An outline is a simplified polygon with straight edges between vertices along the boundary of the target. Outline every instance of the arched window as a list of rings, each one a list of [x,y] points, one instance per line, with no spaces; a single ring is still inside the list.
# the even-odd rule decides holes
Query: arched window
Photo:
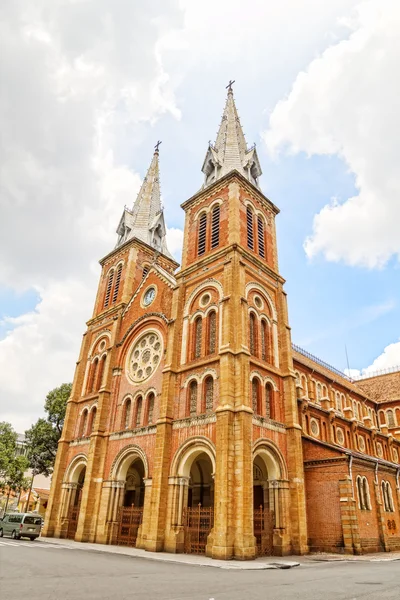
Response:
[[[261,346],[262,360],[270,362],[270,329],[268,324],[266,320],[262,318],[261,325]]]
[[[88,430],[88,434],[90,434],[92,433],[94,428],[97,411],[97,407],[93,407],[90,413],[90,418]]]
[[[394,413],[392,409],[388,409],[386,412],[386,417],[387,425],[389,428],[396,427],[395,419],[394,417]]]
[[[216,311],[211,311],[208,316],[208,325],[207,346],[208,354],[213,354],[216,350]]]
[[[361,510],[371,510],[370,498],[369,491],[369,487],[367,479],[364,475],[364,477],[358,476],[357,479],[357,490],[358,494],[359,506]]]
[[[214,381],[212,376],[208,376],[205,380],[203,386],[204,384],[204,411],[202,412],[210,413],[213,411],[213,407],[214,385]]]
[[[107,284],[106,287],[106,291],[104,301],[104,308],[108,307],[110,299],[111,293],[114,277],[114,270],[111,270],[108,276]]]
[[[127,399],[124,404],[122,427],[124,429],[129,429],[131,424],[131,410],[132,404],[130,399]]]
[[[211,225],[212,229],[211,230],[211,250],[219,246],[220,230],[220,206],[216,205],[212,210]]]
[[[308,385],[306,376],[304,374],[302,375],[301,376],[301,383],[303,390],[303,397],[307,398],[308,396]]]
[[[248,206],[246,211],[247,227],[247,244],[250,249],[254,250],[254,233],[253,216],[253,212],[249,206]]]
[[[252,381],[252,404],[253,412],[258,415],[260,415],[262,411],[261,410],[261,403],[260,384],[259,380],[255,377]]]
[[[147,401],[147,422],[149,425],[153,423],[154,407],[154,403],[155,397],[154,393],[151,392],[148,396]]]
[[[141,423],[142,402],[142,398],[140,395],[136,400],[136,407],[135,422],[135,426],[138,427],[139,427]]]
[[[142,279],[144,279],[147,275],[149,271],[149,266],[145,266],[143,269],[142,275]]]
[[[274,414],[273,408],[273,395],[274,391],[272,385],[268,382],[265,387],[265,414],[267,418],[273,418]]]
[[[258,249],[259,255],[263,258],[265,258],[265,241],[264,222],[262,218],[263,217],[258,216],[257,218],[257,222],[258,244]]]
[[[99,366],[97,375],[97,379],[95,385],[95,389],[96,391],[100,389],[102,387],[102,383],[105,365],[106,357],[106,355],[103,355],[99,363]]]
[[[203,317],[199,316],[195,319],[194,326],[194,346],[193,350],[194,350],[193,354],[195,359],[199,358],[201,357],[202,337],[202,318]]]
[[[81,416],[79,432],[79,437],[83,437],[86,436],[87,420],[88,415],[88,411],[89,410],[85,409],[82,414]]]
[[[197,413],[197,396],[198,388],[197,381],[193,380],[190,382],[189,389],[189,416],[195,416]]]
[[[122,265],[121,263],[118,267],[116,277],[113,294],[112,301],[112,303],[115,303],[118,297],[118,295],[122,271]]]
[[[257,334],[256,317],[254,313],[250,313],[249,322],[249,344],[250,352],[253,356],[257,354]]]
[[[382,481],[381,486],[384,506],[384,510],[387,512],[394,512],[394,507],[393,500],[392,491],[390,483],[386,481]]]
[[[205,253],[206,247],[206,243],[207,221],[207,217],[206,213],[202,213],[202,214],[199,219],[198,238],[198,254],[199,256]]]
[[[321,383],[317,382],[316,387],[316,398],[317,402],[320,402],[322,397],[322,387]]]
[[[99,362],[97,356],[90,367],[89,376],[88,387],[87,389],[88,393],[92,393],[95,389],[95,386],[97,382],[97,376],[98,364]]]

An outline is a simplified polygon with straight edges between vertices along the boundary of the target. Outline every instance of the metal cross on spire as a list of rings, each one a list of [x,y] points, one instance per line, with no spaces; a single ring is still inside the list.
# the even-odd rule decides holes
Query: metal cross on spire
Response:
[[[163,141],[158,141],[155,146],[155,152],[159,152],[159,147],[162,142]]]
[[[228,89],[228,92],[232,91],[232,86],[235,82],[235,80],[230,80],[227,86],[226,85],[226,89]]]

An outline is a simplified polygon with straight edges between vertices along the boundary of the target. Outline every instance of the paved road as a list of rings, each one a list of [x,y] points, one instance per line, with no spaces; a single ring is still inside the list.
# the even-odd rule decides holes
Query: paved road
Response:
[[[310,563],[288,570],[246,571],[227,571],[219,569],[175,564],[53,545],[47,542],[23,540],[17,541],[1,538],[0,543],[0,596],[9,600],[19,600],[26,598],[33,600],[194,600],[400,600],[400,561],[394,562]]]

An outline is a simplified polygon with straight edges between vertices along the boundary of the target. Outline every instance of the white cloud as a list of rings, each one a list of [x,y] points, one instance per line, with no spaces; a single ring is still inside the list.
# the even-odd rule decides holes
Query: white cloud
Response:
[[[332,201],[315,216],[312,233],[304,243],[309,258],[321,253],[330,261],[344,261],[348,264],[365,266],[370,268],[383,266],[393,256],[400,257],[400,237],[397,230],[400,217],[400,176],[398,166],[398,148],[400,136],[400,114],[397,101],[400,91],[400,83],[397,74],[400,57],[400,6],[392,0],[371,0],[359,3],[355,13],[346,23],[350,30],[348,38],[328,48],[322,55],[311,62],[306,71],[299,74],[288,97],[277,104],[270,117],[270,128],[265,134],[265,140],[271,152],[285,151],[295,153],[336,155],[342,158],[354,176],[358,194],[342,202]]]
[[[378,373],[392,370],[400,369],[400,341],[389,344],[384,348],[383,352],[374,360],[372,364],[367,367],[360,370],[352,369],[344,371],[350,376],[355,379],[359,378],[361,376],[371,376]]]

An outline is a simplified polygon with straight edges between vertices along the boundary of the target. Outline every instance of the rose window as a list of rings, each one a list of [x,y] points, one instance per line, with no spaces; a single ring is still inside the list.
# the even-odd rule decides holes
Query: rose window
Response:
[[[157,333],[152,332],[146,334],[136,342],[131,352],[128,365],[129,375],[134,382],[141,382],[150,377],[160,362],[162,345],[161,344],[161,340]]]

